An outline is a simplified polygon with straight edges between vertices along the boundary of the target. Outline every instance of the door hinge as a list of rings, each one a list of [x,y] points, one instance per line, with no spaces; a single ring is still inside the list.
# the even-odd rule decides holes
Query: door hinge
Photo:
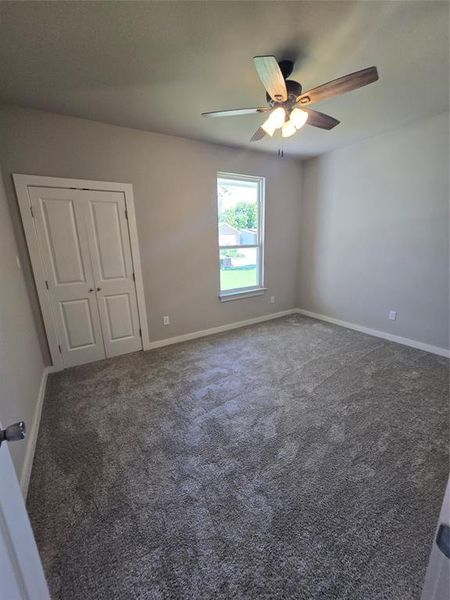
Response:
[[[135,281],[135,273],[133,271],[132,275],[134,283]]]
[[[142,337],[142,331],[140,327],[139,332],[139,336]]]
[[[62,350],[60,345],[58,345],[59,350],[59,354],[60,352],[62,355]]]
[[[128,219],[128,212],[126,208],[125,210],[125,217],[127,221]]]
[[[49,285],[47,280],[45,280],[45,284],[48,291],[49,289]]]
[[[32,206],[30,204],[30,210],[32,217],[33,218],[34,218],[34,214]]]

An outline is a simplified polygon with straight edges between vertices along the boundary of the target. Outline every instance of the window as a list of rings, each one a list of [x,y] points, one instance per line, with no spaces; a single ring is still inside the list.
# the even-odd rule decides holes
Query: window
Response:
[[[224,173],[218,173],[217,182],[219,260],[220,278],[220,299],[225,300],[250,295],[263,294],[263,244],[264,222],[264,178]]]

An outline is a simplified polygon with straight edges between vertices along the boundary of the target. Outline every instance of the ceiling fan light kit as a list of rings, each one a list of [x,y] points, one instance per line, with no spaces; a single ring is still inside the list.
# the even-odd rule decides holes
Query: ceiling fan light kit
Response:
[[[284,60],[278,63],[274,56],[255,56],[253,60],[259,77],[266,90],[267,107],[261,107],[208,112],[201,114],[206,117],[234,116],[258,113],[268,113],[268,117],[251,138],[251,141],[257,141],[268,135],[272,137],[277,129],[281,129],[282,138],[290,137],[307,123],[312,126],[327,130],[334,128],[340,122],[336,119],[323,113],[310,109],[309,105],[365,86],[378,80],[377,68],[373,66],[344,76],[302,93],[302,87],[300,83],[288,79],[293,70],[294,63],[288,60]]]

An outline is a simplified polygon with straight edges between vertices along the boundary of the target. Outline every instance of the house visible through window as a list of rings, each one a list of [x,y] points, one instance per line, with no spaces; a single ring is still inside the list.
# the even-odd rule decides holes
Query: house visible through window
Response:
[[[223,173],[219,173],[217,180],[219,256],[220,280],[220,296],[224,298],[236,295],[262,291],[263,285],[263,243],[264,221],[264,178]]]

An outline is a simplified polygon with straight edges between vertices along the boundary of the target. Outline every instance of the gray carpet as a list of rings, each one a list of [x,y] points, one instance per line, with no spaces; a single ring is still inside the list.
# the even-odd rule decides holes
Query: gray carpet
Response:
[[[50,376],[29,495],[28,507],[54,600],[187,599],[418,600],[447,477],[448,401],[448,361],[443,358],[304,317],[292,316],[215,336],[143,353],[136,353],[75,368]]]

